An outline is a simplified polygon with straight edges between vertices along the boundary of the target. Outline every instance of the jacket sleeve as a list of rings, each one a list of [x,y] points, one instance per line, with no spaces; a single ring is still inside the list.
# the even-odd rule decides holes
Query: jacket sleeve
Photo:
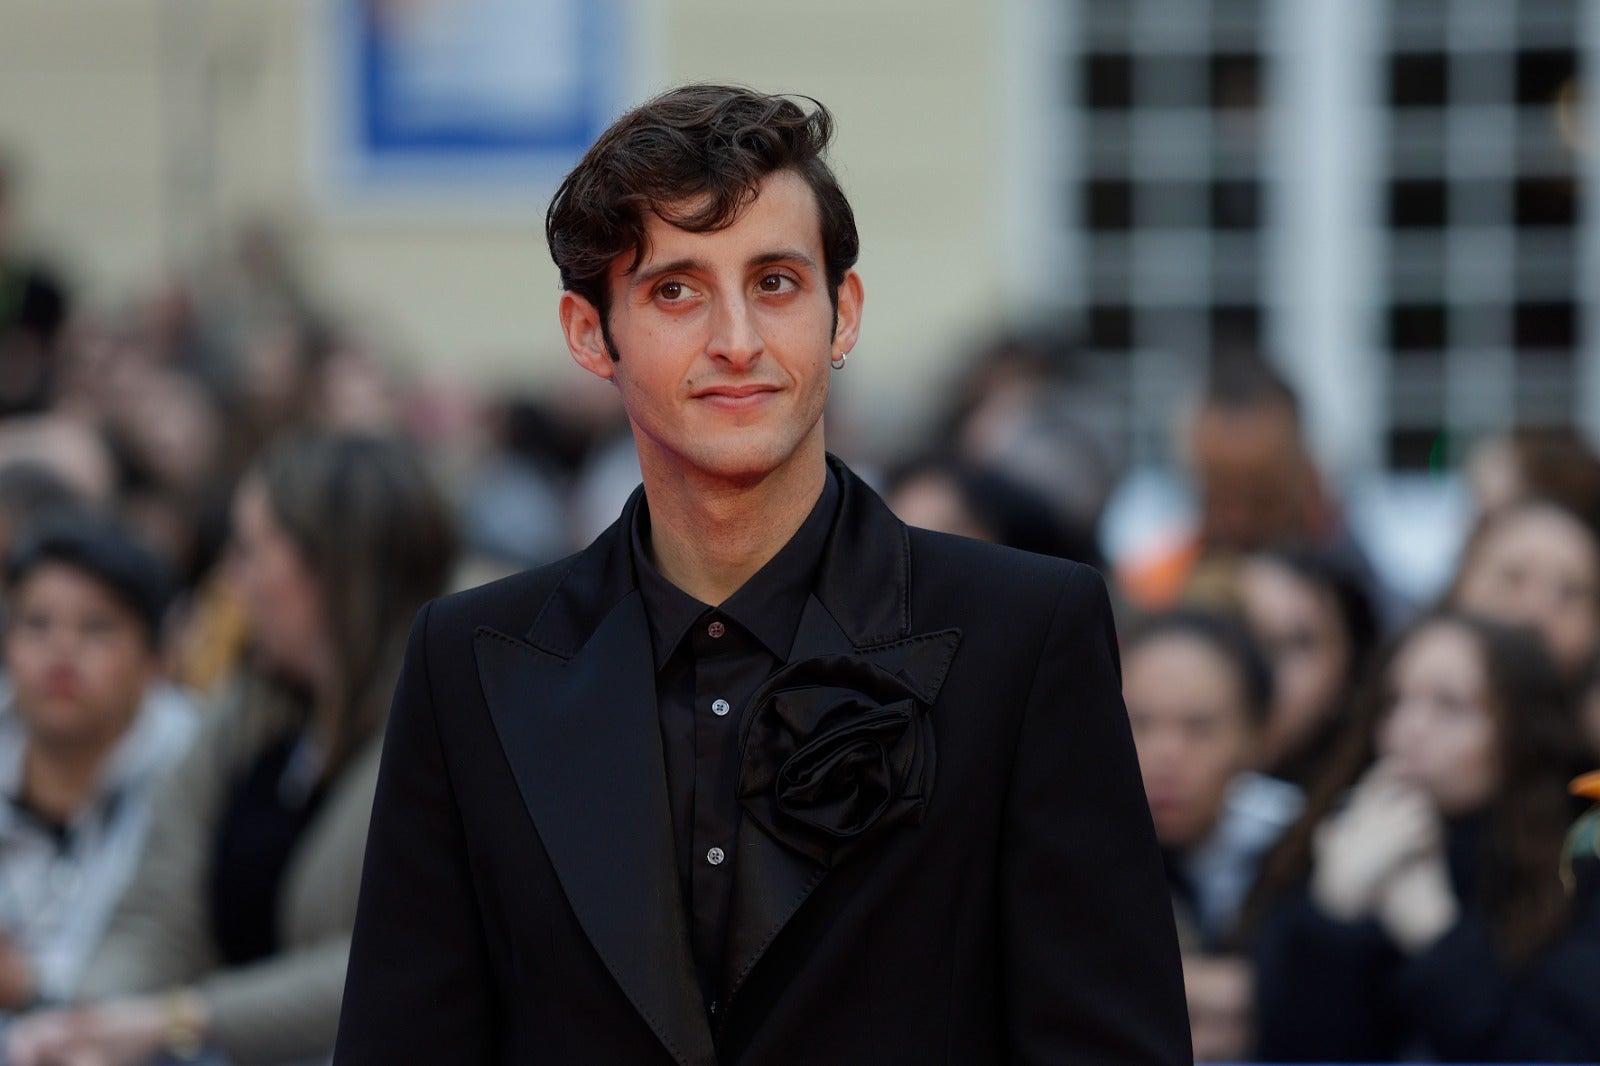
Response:
[[[1091,568],[1074,566],[1066,576],[1025,706],[1012,769],[1001,846],[1001,926],[1007,1021],[1013,1061],[1020,1064],[1106,1063],[1165,1064],[1192,1062],[1183,979],[1171,905],[1122,698],[1115,632],[1104,586]]]
[[[1589,906],[1562,938],[1519,970],[1510,970],[1497,954],[1490,931],[1482,916],[1469,911],[1438,943],[1402,964],[1395,983],[1396,996],[1414,1025],[1425,1034],[1432,1049],[1445,1060],[1600,1062],[1600,914],[1600,906]]]
[[[495,990],[469,868],[463,824],[441,743],[435,708],[467,701],[436,701],[431,685],[427,650],[430,606],[424,608],[413,628],[392,707],[370,825],[334,1062],[336,1066],[383,1066],[403,1062],[487,1064],[497,1061],[498,1017]]]
[[[214,967],[218,961],[210,938],[205,888],[210,842],[229,750],[238,725],[239,707],[232,700],[207,714],[192,747],[154,794],[149,830],[135,872],[114,911],[75,993],[79,1000],[100,1000],[115,996],[156,992],[191,982]]]
[[[257,963],[217,971],[195,985],[209,1013],[208,1041],[238,1066],[272,1066],[279,1063],[305,1061],[325,1056],[336,1031],[350,938],[338,935],[300,948],[287,949]]]
[[[1279,901],[1266,915],[1255,943],[1257,1039],[1256,1053],[1264,1061],[1378,1061],[1391,1058],[1402,1040],[1386,998],[1397,952],[1374,921],[1340,922],[1321,914],[1303,888]]]

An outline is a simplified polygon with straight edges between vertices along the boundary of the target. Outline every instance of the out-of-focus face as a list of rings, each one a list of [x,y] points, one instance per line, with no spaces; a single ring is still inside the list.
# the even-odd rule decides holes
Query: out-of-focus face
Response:
[[[1287,410],[1266,404],[1246,409],[1205,408],[1198,415],[1191,438],[1191,453],[1202,506],[1202,538],[1207,548],[1228,552],[1245,552],[1304,535],[1315,485],[1292,415]]]
[[[1380,720],[1375,740],[1378,756],[1392,766],[1398,778],[1425,791],[1445,816],[1463,815],[1482,809],[1492,798],[1498,786],[1500,771],[1496,750],[1498,733],[1480,647],[1475,637],[1461,625],[1439,621],[1421,629],[1408,639],[1392,662],[1388,675],[1389,703]]]
[[[1460,609],[1508,623],[1532,626],[1539,631],[1556,661],[1569,676],[1576,676],[1589,663],[1600,635],[1600,549],[1580,521],[1553,507],[1534,506],[1500,518],[1465,563],[1454,601]]]
[[[4,637],[5,663],[14,689],[16,709],[34,742],[60,749],[99,748],[114,741],[128,726],[157,670],[157,656],[136,613],[95,577],[69,564],[44,561],[31,570],[9,594],[10,614]]]
[[[1241,680],[1229,662],[1204,639],[1180,632],[1149,637],[1131,650],[1124,663],[1124,695],[1157,836],[1164,846],[1187,847],[1203,839],[1219,821],[1229,783],[1250,766],[1255,755],[1256,733]]]
[[[292,540],[274,516],[267,492],[257,480],[247,478],[236,494],[232,511],[233,527],[228,570],[245,609],[255,647],[268,666],[304,684],[316,684],[328,659],[325,617],[320,586]]]
[[[1274,700],[1262,738],[1262,762],[1268,767],[1301,750],[1339,706],[1349,680],[1352,649],[1333,593],[1306,580],[1285,565],[1265,556],[1248,560],[1238,574],[1237,587],[1249,625],[1273,664]]]

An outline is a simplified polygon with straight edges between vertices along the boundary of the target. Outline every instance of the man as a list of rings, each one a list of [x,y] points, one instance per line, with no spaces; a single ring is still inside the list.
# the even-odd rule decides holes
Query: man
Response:
[[[1232,568],[1241,555],[1280,545],[1311,545],[1323,550],[1355,572],[1376,600],[1385,619],[1399,617],[1404,608],[1377,577],[1325,484],[1304,438],[1300,401],[1291,386],[1266,363],[1254,357],[1235,356],[1217,362],[1188,429],[1186,444],[1199,510],[1197,526],[1189,535],[1135,556],[1119,566],[1119,585],[1139,608],[1155,612],[1175,605],[1184,595],[1232,580]]]
[[[371,828],[336,1063],[978,1064],[1000,1062],[1187,1062],[1182,978],[1162,870],[1118,688],[1115,642],[1102,584],[1081,566],[906,528],[847,468],[824,454],[822,414],[831,364],[841,369],[858,333],[863,300],[852,211],[822,157],[831,129],[829,113],[747,90],[703,85],[672,90],[617,121],[556,192],[546,230],[564,282],[559,318],[575,361],[616,386],[635,433],[644,480],[615,525],[575,558],[432,604],[416,623],[394,707]]]
[[[8,558],[4,658],[11,694],[0,707],[0,1018],[40,1004],[65,1001],[73,994],[137,861],[151,820],[151,792],[187,749],[198,722],[187,698],[160,678],[160,623],[169,595],[165,564],[102,518],[57,516],[25,536]]]

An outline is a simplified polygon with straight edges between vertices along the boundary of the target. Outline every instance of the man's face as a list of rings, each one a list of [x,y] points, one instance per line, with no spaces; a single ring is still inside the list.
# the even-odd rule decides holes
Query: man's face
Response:
[[[155,672],[156,658],[137,616],[95,578],[66,563],[44,562],[33,569],[11,593],[11,615],[4,638],[5,663],[13,683],[18,711],[34,741],[58,748],[96,747],[119,735],[132,718]]]
[[[1288,412],[1270,405],[1236,409],[1212,407],[1202,410],[1194,426],[1191,447],[1195,473],[1202,499],[1204,543],[1211,549],[1237,552],[1250,551],[1305,534],[1314,476],[1298,436],[1294,420]]]
[[[596,309],[579,295],[565,293],[561,307],[563,327],[575,359],[586,369],[617,384],[646,472],[698,475],[733,484],[752,484],[793,463],[820,462],[823,448],[821,418],[828,391],[831,358],[853,346],[859,326],[861,286],[853,271],[839,288],[837,329],[825,272],[818,211],[813,191],[798,174],[783,170],[765,178],[755,199],[730,227],[692,234],[651,215],[646,224],[647,254],[631,272],[626,254],[613,265],[609,326],[617,360],[606,352]]]

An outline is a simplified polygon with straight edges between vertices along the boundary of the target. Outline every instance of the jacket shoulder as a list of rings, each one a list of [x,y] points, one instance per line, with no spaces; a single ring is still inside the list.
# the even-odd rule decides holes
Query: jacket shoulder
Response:
[[[428,640],[454,641],[463,639],[470,643],[476,630],[486,627],[520,639],[533,624],[543,606],[579,556],[575,555],[544,566],[510,575],[482,585],[452,593],[433,600],[426,606]]]
[[[1079,596],[1104,597],[1104,579],[1093,567],[1061,558],[1048,556],[964,537],[908,526],[913,584],[918,589],[944,588],[950,592],[1010,602],[1056,604],[1070,585]]]

